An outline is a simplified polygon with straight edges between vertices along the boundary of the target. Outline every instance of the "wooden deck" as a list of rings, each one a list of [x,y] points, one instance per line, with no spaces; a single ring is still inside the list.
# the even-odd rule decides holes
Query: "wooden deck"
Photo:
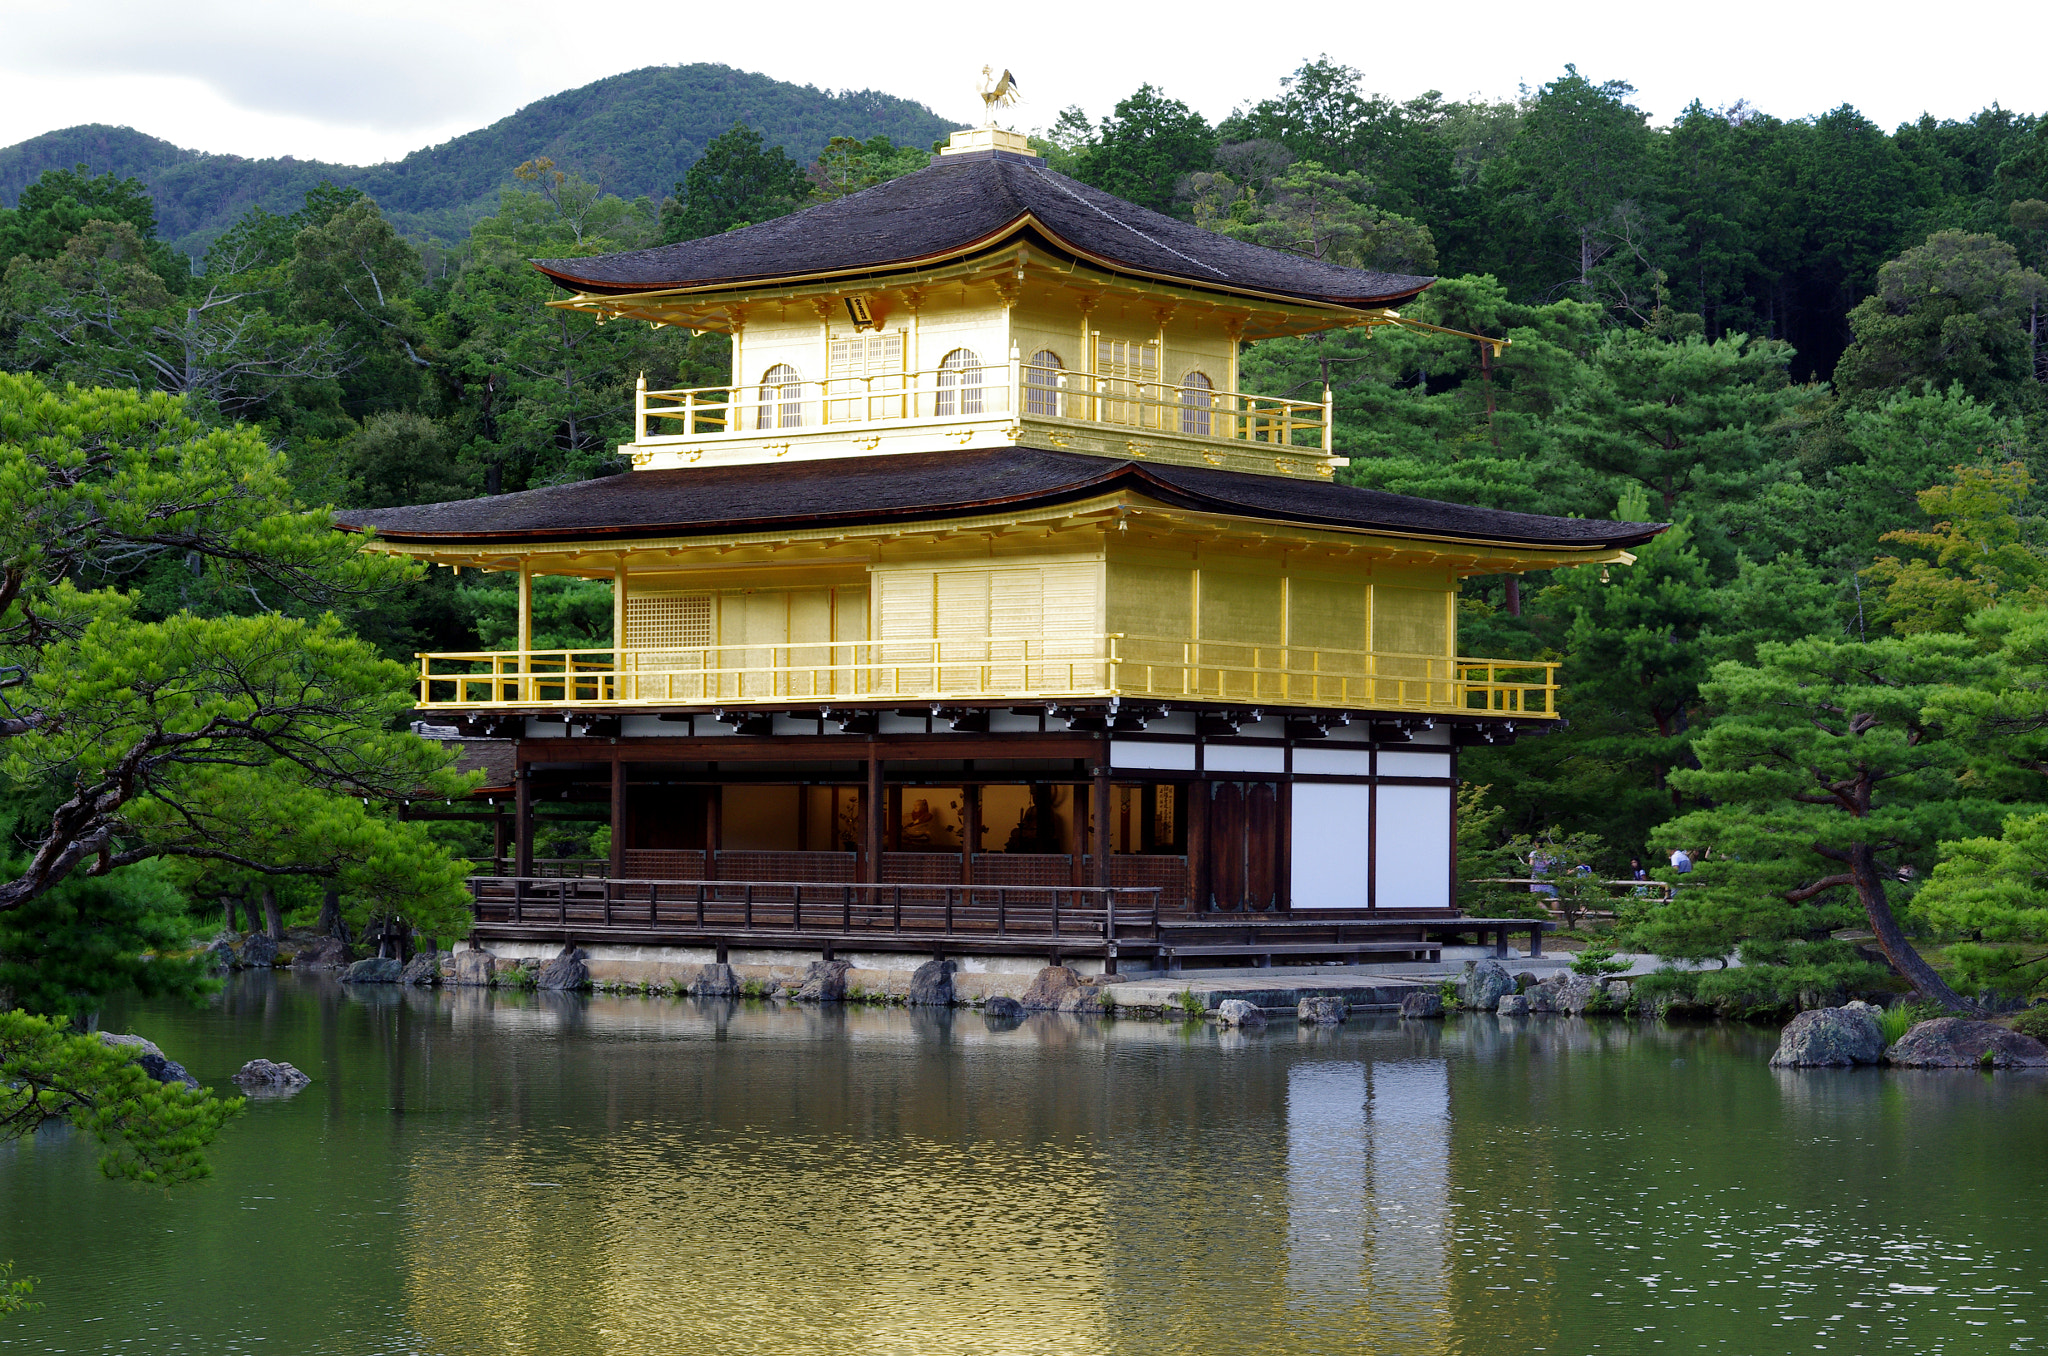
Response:
[[[1553,922],[1440,915],[1361,916],[1357,913],[1194,914],[1160,909],[1158,890],[1145,888],[659,880],[496,876],[470,879],[476,938],[712,947],[722,961],[731,947],[877,951],[933,955],[1042,955],[1051,958],[1100,958],[1113,973],[1121,957],[1144,958],[1172,972],[1186,960],[1239,960],[1262,968],[1280,960],[1437,960],[1446,937],[1470,934],[1493,939],[1495,954],[1505,956],[1509,933],[1527,932],[1534,956]]]

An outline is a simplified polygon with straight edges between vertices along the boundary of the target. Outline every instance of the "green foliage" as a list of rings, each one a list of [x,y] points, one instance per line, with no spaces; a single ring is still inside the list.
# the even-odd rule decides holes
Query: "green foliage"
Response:
[[[1117,103],[1112,113],[1102,120],[1093,142],[1071,172],[1082,181],[1126,200],[1162,213],[1174,212],[1177,189],[1184,176],[1207,168],[1216,147],[1216,135],[1201,115],[1147,83]]]
[[[2039,1040],[2048,1042],[2048,1005],[2036,1005],[2012,1019],[2009,1025],[2015,1030]]]
[[[739,120],[730,129],[709,143],[683,180],[674,185],[671,206],[664,208],[661,232],[662,243],[691,240],[784,215],[803,204],[808,185],[805,169],[780,146],[766,147],[760,133]]]
[[[2022,521],[2021,512],[2033,483],[2023,463],[1991,467],[1958,467],[1951,483],[1934,485],[1917,496],[1926,515],[1938,520],[1930,531],[1892,531],[1882,538],[1924,551],[1921,558],[1881,557],[1866,573],[1881,592],[1880,617],[1900,634],[1962,630],[1971,616],[2001,602],[2048,603],[2048,543],[2028,539],[2040,523]]]
[[[1952,945],[1948,954],[1964,986],[2023,996],[2048,986],[2048,813],[2007,816],[1999,836],[1961,839],[1943,844],[1941,861],[1914,900],[1916,914],[1938,929],[1972,939]]]
[[[849,136],[834,136],[806,171],[813,201],[829,201],[927,167],[934,155],[915,146],[896,146],[887,135],[879,135],[864,141]]]
[[[196,1001],[219,988],[208,976],[203,959],[182,954],[190,947],[192,930],[184,894],[162,862],[145,862],[92,877],[74,876],[17,908],[0,913],[0,1000],[34,1013],[80,1021],[99,1008],[105,997],[128,988],[149,996],[168,995]],[[0,871],[11,873],[19,865],[0,856]]]
[[[1575,955],[1570,967],[1573,974],[1598,978],[1625,974],[1632,966],[1631,961],[1615,959],[1612,947],[1604,941],[1596,940],[1586,945]]]
[[[95,1036],[70,1034],[62,1022],[16,1011],[0,1013],[0,1141],[25,1138],[49,1123],[67,1123],[106,1146],[98,1166],[106,1176],[165,1187],[204,1178],[212,1172],[202,1153],[222,1127],[244,1109],[243,1098],[217,1099],[211,1092],[155,1082],[135,1063],[132,1049],[106,1045]]]
[[[2048,293],[2048,280],[2021,264],[2013,247],[1996,237],[1950,230],[1937,232],[1879,269],[1877,291],[1852,309],[1847,320],[1856,338],[1835,373],[1838,386],[1854,400],[1922,384],[1939,390],[1955,383],[1974,396],[2031,409],[2040,402],[2028,325]]]
[[[1911,1008],[1903,1004],[1897,1004],[1884,1008],[1877,1017],[1884,1044],[1888,1047],[1904,1037],[1916,1021],[1916,1016]]]
[[[38,1278],[32,1277],[15,1278],[13,1274],[14,1264],[10,1262],[0,1262],[0,1317],[12,1314],[33,1312],[44,1307],[31,1299]]]

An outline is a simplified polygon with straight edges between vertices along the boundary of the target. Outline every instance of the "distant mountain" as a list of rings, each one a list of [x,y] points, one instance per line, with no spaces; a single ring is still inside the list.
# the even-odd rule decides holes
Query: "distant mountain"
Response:
[[[362,168],[284,157],[264,160],[190,151],[128,128],[86,125],[49,133],[0,150],[0,205],[12,205],[23,188],[49,168],[85,163],[94,171],[137,177],[151,188],[164,238],[195,255],[253,203],[282,214],[298,209],[306,191],[325,179],[369,193],[403,232],[453,242],[489,211],[517,163],[543,155],[623,196],[663,196],[695,161],[706,143],[741,119],[806,162],[834,135],[887,136],[899,144],[929,145],[958,127],[919,103],[870,90],[834,93],[712,64],[642,68],[539,100],[492,125],[390,163]]]

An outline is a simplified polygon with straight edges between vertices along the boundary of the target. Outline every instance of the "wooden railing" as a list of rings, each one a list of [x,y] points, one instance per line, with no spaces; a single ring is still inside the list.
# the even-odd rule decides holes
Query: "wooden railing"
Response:
[[[476,923],[498,929],[623,930],[668,936],[809,937],[892,943],[940,938],[1092,949],[1114,955],[1118,945],[1157,941],[1160,915],[1156,888],[646,880],[476,876],[468,881]]]
[[[860,376],[662,390],[636,389],[634,430],[636,444],[692,442],[785,433],[832,426],[905,424],[1009,416],[1123,426],[1189,437],[1332,452],[1330,401],[1308,402],[1164,381],[1029,367],[1014,359],[1005,364]]]
[[[548,707],[779,703],[795,700],[1021,700],[1113,696],[1280,703],[1374,710],[1469,711],[1548,718],[1557,714],[1556,663],[1231,643],[1113,634],[1026,637],[1002,636],[724,646],[678,649],[499,651],[420,654],[419,705],[423,708]]]

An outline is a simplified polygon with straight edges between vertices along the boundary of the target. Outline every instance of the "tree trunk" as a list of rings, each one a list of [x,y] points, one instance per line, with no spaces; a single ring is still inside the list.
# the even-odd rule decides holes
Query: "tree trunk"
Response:
[[[274,888],[266,885],[261,893],[265,929],[272,940],[281,942],[284,937],[280,912]]]
[[[339,909],[339,890],[331,886],[324,891],[316,929],[322,935],[338,937],[346,943],[345,931],[342,926]]]
[[[1518,617],[1522,616],[1522,601],[1518,575],[1507,575],[1505,581],[1505,607],[1510,616]]]
[[[1914,948],[1905,936],[1891,910],[1873,850],[1867,845],[1860,844],[1850,849],[1850,864],[1859,900],[1880,947],[1896,971],[1908,980],[1921,997],[1951,1010],[1976,1012],[1976,1005],[1954,992]]]
[[[223,908],[225,928],[228,932],[233,933],[237,931],[236,907],[234,897],[228,894],[222,894],[219,899]]]

